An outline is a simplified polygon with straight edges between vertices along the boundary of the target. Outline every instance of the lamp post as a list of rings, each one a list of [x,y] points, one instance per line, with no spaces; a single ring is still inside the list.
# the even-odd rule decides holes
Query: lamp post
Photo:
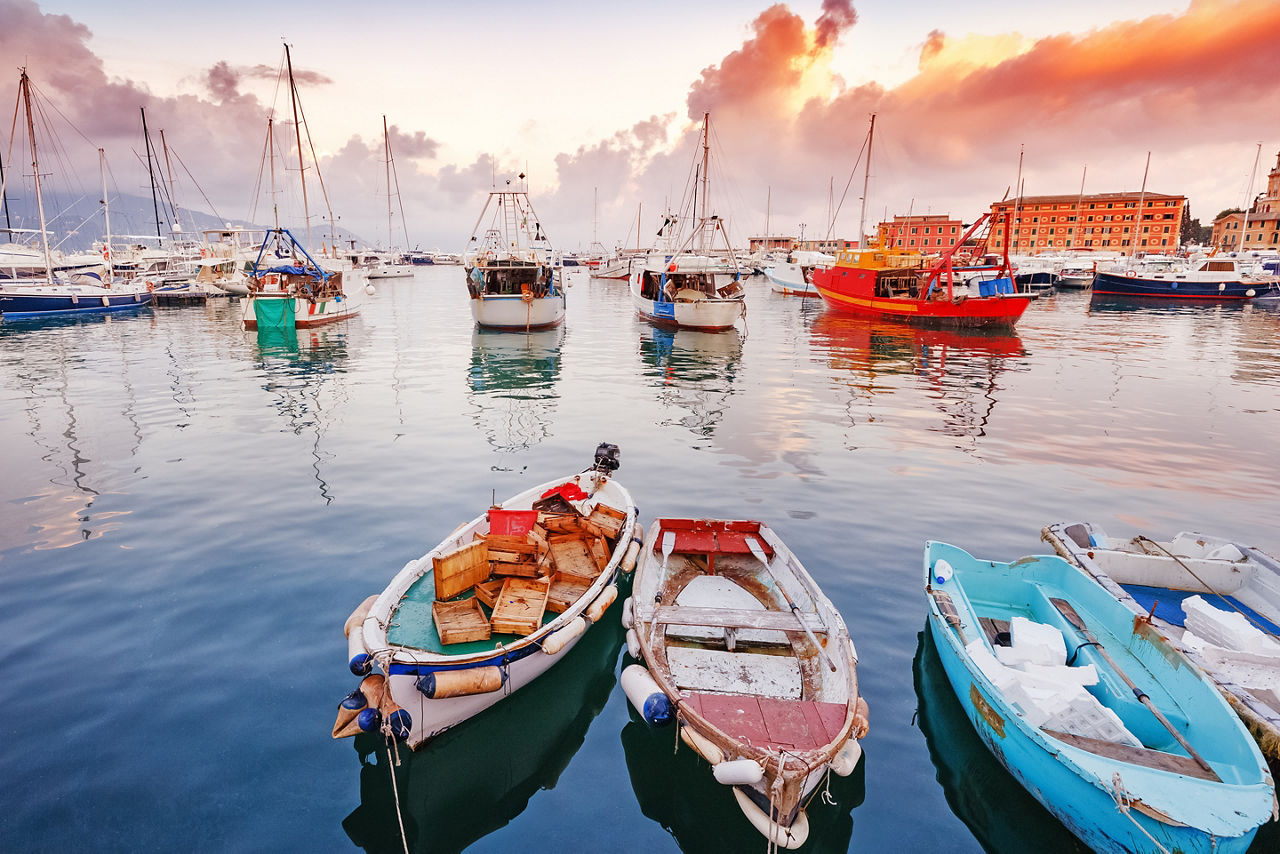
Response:
[[[800,235],[800,240],[801,246],[803,249],[804,239],[804,232],[806,227],[806,223],[802,222],[799,223]]]

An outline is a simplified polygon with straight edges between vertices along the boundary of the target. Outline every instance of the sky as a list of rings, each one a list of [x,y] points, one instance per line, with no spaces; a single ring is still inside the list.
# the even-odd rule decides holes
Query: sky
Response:
[[[113,192],[148,193],[138,107],[145,106],[153,137],[161,127],[173,152],[177,203],[231,218],[270,222],[270,179],[262,165],[268,115],[275,101],[279,204],[286,222],[302,219],[289,104],[277,81],[286,38],[326,192],[338,223],[377,245],[389,241],[382,119],[387,116],[399,190],[392,241],[455,252],[464,245],[492,183],[525,172],[532,202],[555,245],[583,249],[595,238],[610,246],[648,241],[663,210],[684,197],[704,111],[712,125],[711,203],[738,246],[760,233],[853,236],[859,227],[864,163],[860,158],[872,112],[877,116],[867,201],[867,228],[887,214],[946,213],[970,222],[1016,186],[1020,151],[1027,194],[1092,192],[1138,190],[1150,151],[1149,191],[1187,195],[1193,215],[1207,223],[1219,210],[1245,203],[1258,143],[1263,151],[1254,194],[1280,151],[1280,88],[1275,82],[1280,6],[1275,0],[1084,0],[1056,4],[979,0],[809,0],[789,3],[653,0],[640,5],[563,2],[271,4],[229,0],[216,5],[0,0],[0,82],[0,103],[14,104],[18,69],[24,65],[49,107],[44,114],[58,140],[40,170],[75,175],[79,187],[97,187],[97,146],[106,149]],[[308,192],[316,230],[325,208],[309,165]],[[24,156],[7,148],[4,165]]]

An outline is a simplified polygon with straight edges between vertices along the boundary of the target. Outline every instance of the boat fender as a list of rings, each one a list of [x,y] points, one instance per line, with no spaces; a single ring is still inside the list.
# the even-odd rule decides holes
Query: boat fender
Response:
[[[375,287],[371,284],[367,284],[365,288],[365,293],[370,296],[375,295],[376,291]]]
[[[624,573],[629,573],[634,570],[641,546],[639,542],[633,540],[629,545],[625,553],[621,566]]]
[[[566,625],[550,635],[542,642],[541,647],[543,652],[549,655],[559,654],[572,640],[582,635],[587,627],[587,621],[582,617],[577,617]]]
[[[364,732],[376,732],[381,728],[382,716],[380,712],[375,708],[366,708],[358,714],[356,719],[359,729]]]
[[[357,607],[347,619],[344,627],[344,631],[348,640],[348,659],[350,671],[357,676],[364,676],[370,674],[372,667],[372,661],[364,641],[363,623],[378,596],[374,595],[369,597]]]
[[[583,614],[587,621],[594,624],[600,621],[606,611],[617,598],[618,592],[616,584],[611,584],[605,588],[597,598],[589,606]]]
[[[807,840],[809,833],[809,824],[806,811],[800,808],[790,827],[784,827],[770,820],[769,816],[738,787],[733,787],[734,794],[740,808],[753,827],[778,847],[790,850],[801,847]]]
[[[430,699],[440,699],[486,693],[491,693],[500,689],[506,681],[506,675],[502,669],[495,665],[457,670],[430,672],[420,676],[415,683],[418,691]]]
[[[386,718],[392,734],[396,741],[404,742],[408,737],[412,727],[412,717],[408,711],[397,706]]]
[[[621,622],[623,628],[629,630],[633,628],[634,624],[633,601],[633,597],[628,597],[624,602],[622,607]]]
[[[863,751],[859,742],[853,738],[846,742],[829,763],[832,771],[839,776],[848,777],[855,769]]]
[[[855,739],[862,739],[869,733],[869,707],[864,697],[859,697],[856,703],[855,708],[854,726],[852,734]]]
[[[711,765],[718,766],[725,761],[724,753],[717,745],[688,726],[680,728],[680,739]]]
[[[365,730],[367,719],[362,721],[360,716],[372,709],[377,714],[377,707],[384,702],[385,678],[382,674],[372,674],[363,679],[357,689],[343,699],[340,703],[332,734],[335,739],[348,737]]]
[[[1257,295],[1255,289],[1251,288],[1246,291],[1246,297],[1252,298]]]
[[[639,664],[631,664],[623,670],[620,680],[624,693],[634,708],[650,726],[664,726],[671,722],[674,716],[669,698],[663,693],[646,668]]]
[[[713,767],[713,775],[716,781],[724,785],[754,785],[764,778],[764,770],[759,763],[751,759],[744,758],[735,760],[720,762]]]
[[[946,583],[953,575],[953,567],[944,559],[940,559],[935,562],[933,576],[934,583],[940,585]]]
[[[1221,292],[1225,290],[1226,284],[1221,282],[1218,286],[1218,290]]]
[[[638,661],[642,659],[638,636],[634,629],[628,629],[626,633],[626,643],[628,652],[632,658]]]

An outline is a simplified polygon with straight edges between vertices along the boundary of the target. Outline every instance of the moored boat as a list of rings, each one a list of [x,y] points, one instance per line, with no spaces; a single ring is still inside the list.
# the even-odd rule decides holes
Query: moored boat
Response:
[[[1265,756],[1274,764],[1280,764],[1280,585],[1280,561],[1257,548],[1193,532],[1181,532],[1168,541],[1156,541],[1140,535],[1128,540],[1108,536],[1096,523],[1056,523],[1045,528],[1041,536],[1062,556],[1084,571],[1136,616],[1147,619],[1212,679],[1257,740]]]
[[[1269,288],[1269,280],[1255,275],[1237,259],[1206,257],[1188,266],[1173,265],[1167,269],[1148,270],[1138,265],[1116,270],[1098,270],[1093,281],[1093,294],[1151,297],[1168,299],[1223,300],[1244,300],[1252,298]]]
[[[835,263],[836,257],[817,252],[800,251],[789,253],[785,260],[764,268],[764,274],[770,281],[774,292],[786,295],[816,297],[820,296],[811,281],[814,268]]]
[[[563,280],[558,281],[555,253],[534,211],[526,189],[491,191],[473,229],[464,258],[471,312],[474,322],[482,328],[513,331],[525,331],[549,328],[565,321],[566,299]],[[491,219],[483,234],[479,231],[488,214]]]
[[[950,683],[977,733],[999,761],[1053,814],[1084,843],[1100,852],[1245,852],[1260,825],[1273,814],[1274,784],[1258,748],[1209,680],[1159,634],[1071,564],[1056,556],[1027,557],[1011,563],[978,560],[957,547],[931,541],[925,547],[924,576],[930,607],[929,625]]]
[[[617,596],[617,585],[629,552],[634,561],[637,511],[628,491],[612,477],[618,466],[617,446],[604,444],[597,448],[594,465],[580,474],[552,480],[520,493],[458,528],[433,549],[405,565],[380,595],[369,597],[347,620],[349,667],[363,682],[341,703],[334,738],[379,730],[405,741],[414,748],[447,729],[465,721],[536,679],[575,646],[592,624],[598,623]]]
[[[286,228],[268,229],[249,278],[249,294],[243,305],[242,322],[245,329],[280,328],[310,328],[347,319],[359,313],[359,306],[343,290],[343,272],[332,272],[321,267]]]
[[[626,667],[620,680],[633,707],[649,725],[677,724],[680,739],[713,766],[714,779],[730,788],[745,817],[773,844],[790,849],[804,844],[809,830],[804,804],[829,770],[845,777],[853,772],[862,753],[858,740],[868,732],[868,709],[858,690],[856,653],[843,619],[779,536],[760,521],[662,518],[654,522],[642,548],[631,597],[623,607],[629,652],[644,663]]]

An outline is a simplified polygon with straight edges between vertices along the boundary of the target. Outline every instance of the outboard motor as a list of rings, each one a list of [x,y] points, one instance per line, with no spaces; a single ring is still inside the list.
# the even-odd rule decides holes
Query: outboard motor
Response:
[[[593,469],[609,475],[620,467],[619,450],[618,445],[607,443],[600,443],[595,451],[595,455]]]

